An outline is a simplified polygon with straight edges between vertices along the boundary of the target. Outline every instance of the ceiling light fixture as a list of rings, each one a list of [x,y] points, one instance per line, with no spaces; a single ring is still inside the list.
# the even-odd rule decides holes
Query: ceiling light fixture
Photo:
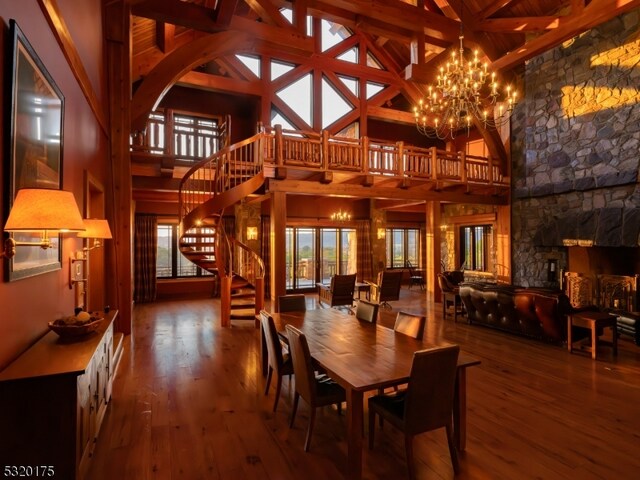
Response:
[[[504,97],[499,98],[498,90],[499,86],[494,72],[489,72],[487,63],[481,63],[478,57],[478,50],[474,51],[473,58],[469,60],[465,59],[463,41],[463,25],[461,17],[458,51],[452,50],[450,59],[445,66],[440,67],[435,86],[427,85],[428,94],[414,108],[416,127],[420,133],[429,137],[443,139],[449,137],[454,138],[460,130],[466,129],[468,134],[474,118],[486,128],[497,128],[507,123],[510,118],[517,101],[518,94],[510,85],[506,86]]]
[[[351,219],[351,214],[341,210],[337,212],[332,213],[330,217],[332,221],[345,222],[352,220]]]

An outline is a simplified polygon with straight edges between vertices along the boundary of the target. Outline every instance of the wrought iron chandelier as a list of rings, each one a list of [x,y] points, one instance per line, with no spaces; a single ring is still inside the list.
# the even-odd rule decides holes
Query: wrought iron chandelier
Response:
[[[465,59],[463,41],[462,21],[459,39],[459,50],[452,50],[450,59],[445,66],[440,67],[436,85],[427,85],[428,94],[414,108],[415,122],[419,132],[431,138],[444,139],[448,137],[454,138],[457,132],[466,129],[468,133],[474,118],[486,128],[497,128],[507,123],[517,102],[517,91],[506,85],[504,97],[500,99],[498,91],[499,86],[494,72],[488,71],[487,63],[482,63],[478,57],[478,50],[474,51],[473,58],[469,60]]]

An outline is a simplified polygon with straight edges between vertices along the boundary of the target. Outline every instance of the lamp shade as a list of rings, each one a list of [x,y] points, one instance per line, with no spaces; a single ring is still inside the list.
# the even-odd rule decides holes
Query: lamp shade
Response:
[[[73,194],[67,191],[50,189],[20,189],[17,194],[5,225],[4,231],[39,231],[43,230],[54,231],[81,231],[85,229],[78,207]]]
[[[83,219],[85,231],[78,233],[78,237],[84,238],[107,239],[111,239],[112,236],[109,225],[107,220],[103,219]]]

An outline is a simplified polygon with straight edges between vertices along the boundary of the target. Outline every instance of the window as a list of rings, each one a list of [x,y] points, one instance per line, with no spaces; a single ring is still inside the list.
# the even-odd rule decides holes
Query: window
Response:
[[[183,256],[178,249],[178,224],[158,223],[157,228],[157,248],[156,271],[156,278],[163,278],[196,277],[211,274],[202,270]],[[208,229],[203,229],[203,233],[214,233]]]
[[[464,269],[485,271],[488,270],[489,257],[489,253],[491,242],[491,235],[492,227],[489,225],[478,225],[474,226],[466,226],[460,227],[460,238],[459,242],[460,248],[460,260]]]
[[[420,229],[415,229],[391,228],[386,230],[386,268],[401,268],[405,267],[407,261],[410,261],[413,266],[417,266],[421,265],[420,258]]]
[[[286,253],[286,290],[294,290],[315,288],[316,282],[329,283],[331,278],[334,274],[347,274],[356,273],[356,229],[346,228],[296,227],[287,227],[285,245]]]

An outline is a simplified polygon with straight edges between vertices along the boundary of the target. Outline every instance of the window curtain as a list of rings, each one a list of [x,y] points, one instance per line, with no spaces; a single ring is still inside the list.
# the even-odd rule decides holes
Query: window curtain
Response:
[[[157,215],[138,214],[135,216],[134,237],[134,301],[139,303],[155,301],[156,296],[156,268],[157,246]]]
[[[261,256],[263,260],[265,268],[265,296],[270,297],[270,216],[262,216],[261,223]]]
[[[371,242],[371,222],[368,220],[357,220],[356,225],[357,253],[357,259],[356,263],[357,267],[357,279],[361,282],[365,280],[373,280],[373,266]]]

